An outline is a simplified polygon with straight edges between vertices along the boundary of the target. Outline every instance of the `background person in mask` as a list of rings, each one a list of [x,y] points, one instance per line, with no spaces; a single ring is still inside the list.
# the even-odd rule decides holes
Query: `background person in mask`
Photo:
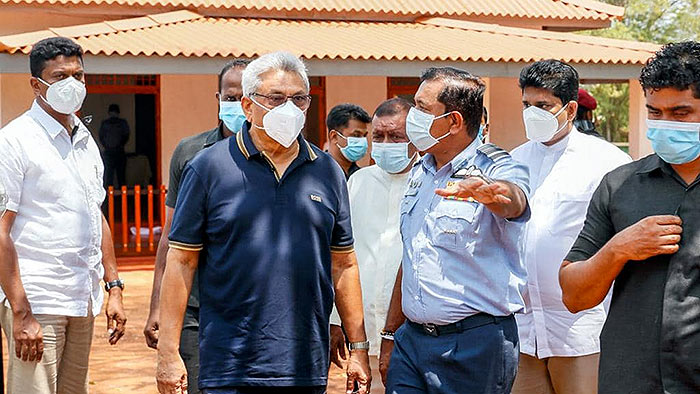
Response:
[[[378,374],[379,368],[380,332],[384,326],[394,283],[401,259],[402,250],[399,226],[399,207],[406,187],[410,169],[418,157],[416,149],[410,143],[406,133],[406,116],[411,107],[411,103],[401,98],[393,98],[380,104],[373,115],[372,124],[373,149],[372,157],[377,164],[361,169],[349,179],[348,184],[352,221],[363,294],[365,323],[370,344],[370,359],[372,372]],[[340,326],[341,322],[336,309],[331,318],[331,359],[340,367],[339,357],[345,359],[345,342]],[[372,393],[381,394],[385,391],[380,377],[374,375]]]
[[[116,175],[119,186],[126,185],[126,159],[125,146],[129,139],[130,132],[128,122],[124,119],[119,117],[120,113],[120,107],[116,104],[110,104],[108,108],[109,117],[102,122],[99,132],[99,138],[104,148],[105,176],[105,186],[114,186],[114,176]]]
[[[482,80],[459,68],[429,68],[423,74],[415,98],[416,106],[409,111],[406,122],[407,134],[415,147],[426,154],[412,170],[400,208],[400,225],[404,251],[401,268],[394,290],[384,332],[395,332],[393,350],[388,368],[387,393],[509,393],[517,369],[518,339],[514,313],[522,310],[523,302],[518,288],[525,282],[525,270],[520,264],[518,240],[529,214],[527,201],[528,183],[527,168],[513,160],[507,152],[491,144],[484,145],[477,137],[483,113],[483,97],[485,86]],[[384,360],[392,345],[383,340],[380,359]]]
[[[485,143],[488,137],[490,130],[490,124],[489,119],[488,112],[486,107],[483,108],[483,113],[480,125],[479,131],[478,138],[481,142]]]
[[[218,81],[219,89],[215,96],[219,105],[219,125],[215,128],[182,140],[175,149],[170,164],[170,182],[166,202],[166,220],[156,254],[153,286],[151,295],[150,312],[144,328],[144,336],[149,347],[156,349],[158,341],[161,284],[168,250],[168,237],[184,169],[187,163],[200,151],[240,131],[246,120],[241,105],[243,93],[241,81],[243,71],[250,61],[243,59],[235,59],[224,66],[219,74]],[[195,273],[185,313],[180,340],[179,351],[187,369],[189,393],[198,393],[199,348],[198,343],[199,315],[199,282]]]
[[[356,104],[339,104],[332,108],[327,116],[326,123],[328,131],[328,152],[336,161],[341,167],[348,178],[355,172],[361,168],[355,163],[366,155],[368,147],[367,137],[369,124],[372,120],[367,112]]]
[[[516,314],[520,341],[520,356],[518,373],[513,390],[513,394],[592,394],[597,392],[599,337],[606,315],[606,310],[602,304],[572,315],[564,306],[558,279],[559,267],[583,225],[589,200],[605,174],[632,160],[624,152],[604,140],[577,132],[572,122],[577,110],[578,73],[572,66],[557,60],[543,60],[529,65],[520,72],[519,85],[522,91],[523,115],[527,135],[531,140],[512,151],[513,158],[528,166],[530,171],[531,217],[525,228],[523,261],[528,273],[525,312]]]
[[[576,117],[573,123],[577,130],[585,134],[591,135],[596,137],[603,138],[595,129],[595,125],[593,121],[593,112],[597,107],[597,102],[593,96],[584,89],[578,88],[578,108],[576,113]]]
[[[200,364],[199,387],[205,393],[325,393],[329,361],[329,318],[335,298],[350,344],[347,385],[350,390],[358,383],[360,393],[368,393],[371,379],[364,326],[359,272],[354,251],[346,182],[343,173],[332,158],[307,142],[301,134],[311,99],[306,68],[298,58],[288,52],[274,52],[260,57],[249,64],[243,72],[243,108],[251,127],[245,125],[235,137],[218,143],[200,153],[185,168],[169,237],[170,247],[161,291],[160,326],[157,373],[158,388],[161,393],[173,393],[186,386],[186,374],[177,350],[188,293],[195,271],[199,266],[200,296]]]
[[[104,280],[109,297],[106,305],[108,340],[113,346],[123,336],[126,320],[122,303],[123,282],[119,279],[109,226],[100,209],[105,196],[102,186],[103,167],[98,148],[89,131],[75,114],[81,107],[86,94],[81,47],[67,38],[55,37],[36,42],[30,53],[31,84],[35,99],[30,109],[0,130],[0,182],[6,187],[7,211],[0,222],[0,321],[8,340],[9,358],[7,385],[8,394],[88,393],[88,364],[95,317],[101,310],[104,296],[100,279]]]
[[[610,172],[605,176],[591,200],[584,227],[562,265],[560,275],[564,303],[574,313],[599,305],[615,282],[608,318],[601,334],[599,393],[662,393],[687,394],[700,392],[700,275],[697,265],[700,260],[700,96],[700,42],[683,42],[664,46],[642,69],[640,81],[645,93],[648,112],[648,136],[656,153]]]

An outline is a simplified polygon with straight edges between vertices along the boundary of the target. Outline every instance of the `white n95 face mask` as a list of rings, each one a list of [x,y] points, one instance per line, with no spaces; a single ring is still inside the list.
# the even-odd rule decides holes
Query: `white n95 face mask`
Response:
[[[78,111],[81,107],[86,96],[86,85],[73,77],[69,77],[51,84],[40,78],[36,78],[47,86],[46,98],[41,97],[48,105],[56,111],[62,114],[69,115]]]
[[[255,100],[251,98],[254,103],[267,111],[263,118],[263,127],[253,124],[254,127],[264,130],[268,136],[286,148],[289,148],[297,138],[305,124],[305,113],[289,100],[283,104],[272,109],[268,109],[260,104]]]
[[[566,126],[567,122],[560,126],[559,125],[557,117],[568,107],[568,103],[554,114],[550,112],[535,106],[531,106],[523,110],[523,119],[525,126],[527,138],[532,141],[540,142],[542,143],[550,141],[556,134]]]

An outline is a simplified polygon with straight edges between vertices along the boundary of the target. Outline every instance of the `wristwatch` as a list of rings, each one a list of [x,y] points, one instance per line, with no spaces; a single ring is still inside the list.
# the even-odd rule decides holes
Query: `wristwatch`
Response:
[[[348,344],[348,348],[350,351],[357,350],[369,350],[370,345],[369,341],[365,341],[363,342],[351,342]]]
[[[105,289],[108,293],[112,288],[116,287],[120,287],[123,291],[124,287],[124,282],[122,279],[118,279],[113,281],[107,282],[105,284]]]

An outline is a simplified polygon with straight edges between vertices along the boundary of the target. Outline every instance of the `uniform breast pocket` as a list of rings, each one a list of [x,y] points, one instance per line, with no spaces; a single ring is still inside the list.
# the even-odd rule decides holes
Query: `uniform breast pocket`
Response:
[[[434,212],[434,242],[438,245],[450,249],[464,249],[474,238],[474,220],[477,207],[476,203],[457,201],[444,200],[439,203]]]

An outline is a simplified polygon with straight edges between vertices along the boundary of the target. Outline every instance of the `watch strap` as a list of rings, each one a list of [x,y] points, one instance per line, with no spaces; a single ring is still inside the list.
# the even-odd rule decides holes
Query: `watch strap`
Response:
[[[105,290],[108,291],[115,287],[120,287],[123,291],[124,287],[124,282],[122,279],[118,279],[113,281],[107,282],[105,284]]]
[[[348,344],[348,348],[350,351],[357,350],[369,350],[370,346],[370,345],[369,341],[366,341],[362,342],[351,342]]]

